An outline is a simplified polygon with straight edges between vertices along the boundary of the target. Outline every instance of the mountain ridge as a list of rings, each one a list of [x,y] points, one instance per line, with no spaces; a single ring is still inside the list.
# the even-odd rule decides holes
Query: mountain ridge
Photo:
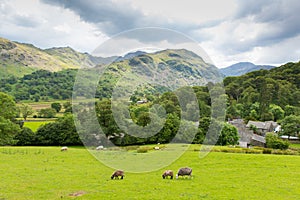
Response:
[[[238,76],[254,71],[260,70],[262,69],[269,70],[276,67],[277,66],[267,65],[256,65],[250,62],[239,62],[224,68],[221,68],[220,71],[222,73],[226,76]]]
[[[19,77],[37,70],[42,69],[47,70],[53,72],[71,68],[87,68],[92,67],[98,64],[103,64],[111,62],[116,57],[101,58],[103,57],[96,57],[86,53],[80,53],[69,47],[55,47],[47,49],[41,49],[31,44],[17,42],[6,39],[0,37],[0,73],[1,77],[5,77],[11,75]]]

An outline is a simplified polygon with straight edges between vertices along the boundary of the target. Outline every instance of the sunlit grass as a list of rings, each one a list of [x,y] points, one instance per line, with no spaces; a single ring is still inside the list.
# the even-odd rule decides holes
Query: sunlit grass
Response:
[[[199,151],[193,151],[193,144],[191,149],[173,163],[158,170],[145,173],[131,173],[125,172],[124,180],[111,180],[110,176],[114,170],[104,165],[96,159],[84,148],[72,147],[66,152],[61,152],[59,147],[0,147],[0,172],[1,176],[0,187],[0,199],[70,199],[70,194],[84,192],[83,196],[77,199],[273,199],[297,199],[300,195],[299,169],[300,161],[300,156],[296,156],[253,154],[239,154],[216,152],[211,153],[203,159],[199,159]],[[161,175],[167,168],[175,171],[187,165],[193,169],[193,178],[176,180],[162,179]],[[150,150],[149,152],[141,155],[163,152]],[[121,164],[127,160],[118,160]],[[105,153],[113,153],[108,149]],[[145,160],[145,165],[150,162]],[[136,151],[132,148],[131,152]]]

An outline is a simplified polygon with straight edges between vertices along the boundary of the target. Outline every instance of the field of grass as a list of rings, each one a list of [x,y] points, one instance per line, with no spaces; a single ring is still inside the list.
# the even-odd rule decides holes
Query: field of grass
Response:
[[[24,127],[28,127],[29,128],[33,131],[35,132],[40,126],[45,124],[47,123],[54,122],[54,119],[50,120],[46,120],[40,121],[37,120],[33,121],[28,121],[24,122]]]
[[[0,147],[0,172],[1,176],[0,187],[0,199],[84,199],[273,199],[297,199],[300,195],[300,172],[299,168],[300,162],[300,156],[253,154],[237,154],[217,152],[212,152],[204,158],[199,159],[199,152],[190,150],[170,165],[156,171],[145,173],[126,173],[124,180],[111,180],[110,176],[114,170],[104,165],[94,158],[86,149],[79,147],[70,147],[67,152],[60,152],[60,147]],[[171,169],[175,171],[184,166],[189,166],[193,168],[193,178],[176,180],[162,179],[161,174],[166,169]],[[112,154],[111,150],[101,152],[105,154]],[[150,153],[142,153],[142,155],[152,154]]]
[[[292,148],[296,148],[300,149],[300,143],[296,144],[291,143],[290,146]]]

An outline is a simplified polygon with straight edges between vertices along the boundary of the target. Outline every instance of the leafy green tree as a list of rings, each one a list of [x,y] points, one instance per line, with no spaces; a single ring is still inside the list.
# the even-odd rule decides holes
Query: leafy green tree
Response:
[[[15,139],[14,141],[14,136],[20,132],[20,126],[15,123],[16,121],[15,119],[17,108],[14,101],[13,101],[12,97],[4,93],[0,92],[0,145],[12,145],[16,143]]]
[[[0,116],[1,116],[6,119],[13,120],[17,114],[17,108],[15,103],[12,97],[4,93],[0,92]]]
[[[52,108],[44,108],[46,109],[42,109],[38,112],[38,116],[41,118],[54,118],[56,114],[56,110],[55,110]]]
[[[289,105],[286,105],[284,108],[285,117],[291,115],[300,115],[300,108],[298,107],[293,106]]]
[[[283,150],[288,149],[289,145],[290,144],[286,141],[281,140],[278,136],[272,133],[267,133],[266,136],[266,145],[268,148],[279,149]]]
[[[27,104],[21,104],[21,106],[19,106],[19,109],[21,114],[24,119],[25,120],[26,120],[28,116],[32,115],[34,112],[31,106]]]
[[[20,127],[16,124],[11,121],[11,120],[3,118],[5,117],[0,116],[0,145],[13,145],[17,142],[14,138],[14,136],[18,134],[20,131]]]
[[[270,110],[274,117],[274,121],[280,120],[284,118],[284,111],[280,106],[273,104],[270,105]]]
[[[293,136],[299,136],[300,128],[300,116],[290,115],[286,117],[281,121],[281,126],[282,132],[284,135]]]
[[[239,137],[238,132],[235,126],[232,125],[224,122],[222,130],[217,143],[219,145],[223,145],[221,146],[228,145],[233,145],[238,144],[238,141]]]
[[[151,117],[150,119],[149,113],[143,112],[145,113],[141,113],[138,117],[137,120],[137,124],[144,127],[150,123],[151,121]]]
[[[68,114],[63,117],[52,123],[48,123],[40,127],[37,131],[36,136],[37,144],[42,145],[78,145],[82,144],[78,134],[77,133],[72,114]]]
[[[60,111],[62,107],[60,103],[54,102],[56,103],[52,103],[51,105],[51,109],[52,107],[55,111],[56,110],[57,113],[60,112]]]
[[[63,105],[63,108],[66,110],[63,112],[68,113],[72,113],[72,104],[68,101],[69,102],[65,102]]]
[[[35,145],[35,134],[31,129],[27,127],[23,127],[21,131],[16,135],[14,139],[17,141],[16,145],[20,146]]]

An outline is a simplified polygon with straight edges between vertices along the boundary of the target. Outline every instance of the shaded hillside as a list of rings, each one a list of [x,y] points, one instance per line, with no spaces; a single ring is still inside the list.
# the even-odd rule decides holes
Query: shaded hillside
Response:
[[[245,74],[249,72],[256,71],[262,69],[269,70],[273,68],[275,68],[275,66],[265,65],[256,65],[250,62],[241,62],[234,64],[230,66],[223,68],[220,69],[221,73],[222,73],[226,76],[239,76]]]

